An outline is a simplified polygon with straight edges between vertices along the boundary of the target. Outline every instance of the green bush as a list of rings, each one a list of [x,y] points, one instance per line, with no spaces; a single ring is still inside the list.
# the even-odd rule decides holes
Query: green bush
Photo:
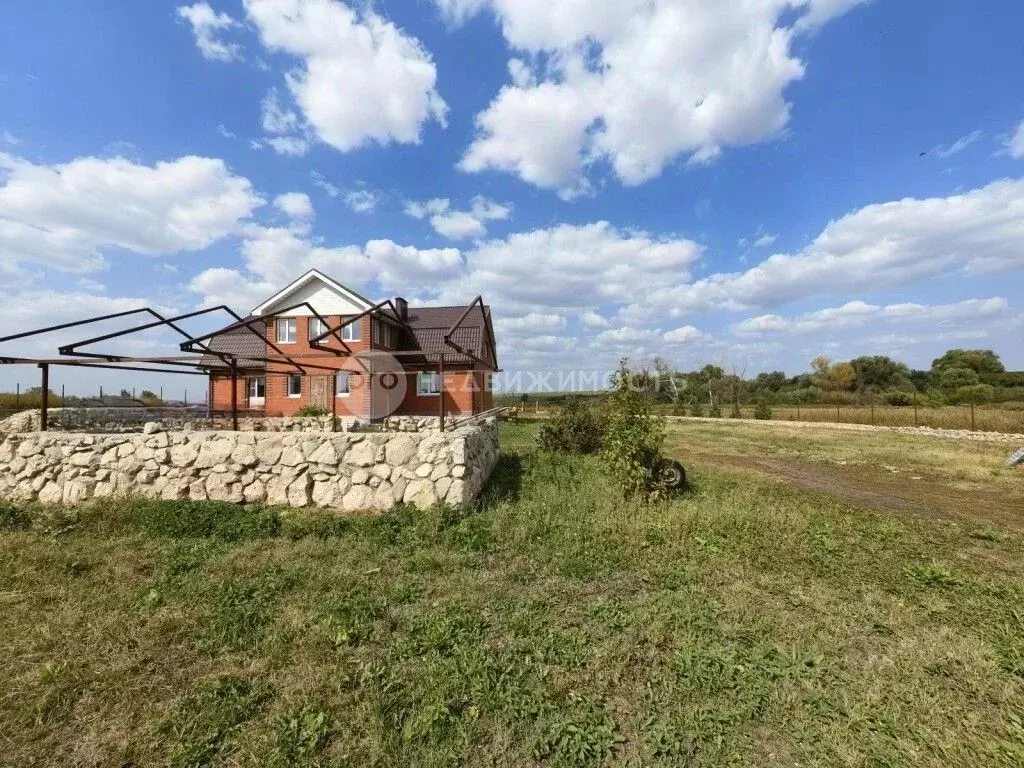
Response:
[[[296,412],[296,416],[303,418],[323,417],[331,415],[330,411],[323,407],[318,405],[304,405]]]
[[[767,398],[760,398],[755,405],[754,414],[754,418],[760,420],[772,420],[772,408],[771,401]]]
[[[631,387],[630,372],[623,360],[616,377],[616,387],[606,403],[606,419],[607,429],[601,456],[602,464],[627,497],[651,494],[654,490],[653,466],[660,457],[665,437],[665,420],[655,415],[650,402],[643,393]]]
[[[600,414],[577,398],[570,398],[554,417],[542,426],[538,432],[537,438],[539,447],[546,451],[579,454],[594,454],[602,449],[605,431],[605,425]]]
[[[695,417],[701,417],[704,415],[703,408],[701,403],[694,401],[690,406],[690,416]]]
[[[976,384],[959,388],[956,393],[957,399],[962,403],[972,403],[977,404],[990,402],[993,400],[995,391],[993,386],[985,384]]]
[[[722,411],[720,406],[716,402],[709,407],[708,413],[708,418],[722,418]]]
[[[729,417],[735,419],[742,418],[742,413],[739,404],[734,402],[732,409],[731,409]]]
[[[914,402],[914,394],[906,391],[895,390],[884,393],[884,399],[887,404],[891,406],[911,406]]]

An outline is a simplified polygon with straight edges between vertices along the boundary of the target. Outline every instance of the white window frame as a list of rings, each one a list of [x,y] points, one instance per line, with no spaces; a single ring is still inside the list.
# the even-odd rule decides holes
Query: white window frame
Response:
[[[338,398],[346,398],[351,396],[351,378],[349,372],[341,372],[336,375],[335,388],[335,396]],[[342,391],[341,385],[344,381],[344,391]]]
[[[308,339],[311,343],[316,338],[329,330],[331,326],[315,317],[310,317],[308,323]],[[324,339],[320,343],[328,342],[328,339]]]
[[[302,397],[302,374],[287,374],[286,389],[288,398],[293,399],[298,399]],[[292,387],[292,383],[298,381],[298,392],[293,394]]]
[[[347,342],[357,342],[361,341],[361,321],[355,321],[357,322],[347,324],[342,329],[342,339]]]
[[[297,341],[297,320],[294,318],[278,318],[276,322],[276,336],[278,344],[295,344]],[[284,331],[283,338],[281,332]]]
[[[427,397],[440,396],[441,390],[440,372],[424,371],[417,372],[417,395]]]
[[[248,401],[250,405],[265,405],[266,397],[266,381],[265,377],[250,377],[247,381],[247,389]],[[263,395],[254,394],[254,389],[257,393],[262,389]]]
[[[374,319],[372,321],[372,338],[374,345],[379,345],[381,341],[381,326],[382,324],[380,320]]]

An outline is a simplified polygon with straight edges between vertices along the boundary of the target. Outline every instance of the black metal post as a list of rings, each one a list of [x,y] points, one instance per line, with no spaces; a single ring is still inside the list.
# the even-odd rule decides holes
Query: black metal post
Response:
[[[330,396],[332,408],[332,413],[331,432],[336,432],[337,416],[337,383],[338,375],[334,373],[331,377],[333,392],[330,393]]]
[[[42,391],[41,418],[40,427],[41,431],[46,432],[48,428],[49,383],[49,365],[44,363],[39,366],[42,373]]]
[[[62,384],[61,397],[61,407],[65,407],[65,386],[66,385]]]
[[[238,431],[237,386],[237,369],[232,365],[231,372],[231,397],[232,425],[233,431]]]
[[[445,405],[444,401],[445,395],[445,384],[444,379],[445,375],[444,358],[443,352],[440,357],[439,366],[439,406],[440,428],[441,433],[445,431]]]

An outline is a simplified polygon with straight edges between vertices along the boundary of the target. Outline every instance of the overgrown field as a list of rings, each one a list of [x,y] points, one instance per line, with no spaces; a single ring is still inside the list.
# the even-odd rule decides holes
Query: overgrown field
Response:
[[[0,765],[337,765],[370,766],[619,765],[716,766],[720,765],[1013,766],[1024,763],[1024,545],[1018,528],[993,523],[981,508],[977,523],[862,509],[753,474],[720,473],[711,460],[696,463],[690,494],[655,506],[622,502],[590,459],[545,456],[532,451],[532,425],[502,425],[505,454],[484,504],[472,511],[396,512],[378,519],[344,520],[215,505],[125,502],[60,514],[4,507],[0,525]],[[686,438],[673,431],[672,444],[685,451]]]

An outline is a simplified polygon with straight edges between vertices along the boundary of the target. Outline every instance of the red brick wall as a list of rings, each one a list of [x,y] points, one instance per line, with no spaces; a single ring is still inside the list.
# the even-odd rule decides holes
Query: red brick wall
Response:
[[[492,398],[489,388],[490,376],[483,372],[457,369],[445,371],[445,412],[452,415],[466,415],[491,408]],[[311,402],[309,378],[303,376],[301,397],[291,399],[287,394],[287,373],[295,370],[286,363],[267,363],[265,409],[266,414],[290,416]],[[339,416],[367,417],[371,413],[370,400],[371,390],[366,377],[353,373],[350,378],[351,394],[347,397],[334,397],[333,381],[327,385]],[[311,349],[308,340],[308,318],[296,317],[296,342],[292,344],[277,344],[276,318],[267,318],[267,337],[276,344],[284,355],[294,354],[296,363],[303,364],[302,354],[324,354],[318,350]],[[437,415],[439,410],[438,396],[417,396],[416,372],[407,374],[407,392],[396,414]],[[212,406],[216,410],[230,410],[230,377],[211,379]],[[346,343],[353,352],[387,348],[371,344],[371,319],[365,316],[361,321],[361,341]],[[346,370],[359,369],[346,357],[330,357],[305,358],[311,364]],[[238,408],[250,409],[247,397],[247,376],[239,375]],[[309,376],[331,376],[331,371],[309,368]],[[332,337],[324,345],[340,350],[344,349],[338,340]],[[333,316],[326,318],[333,328],[340,323],[341,318]],[[273,356],[278,353],[268,347],[268,355]]]

